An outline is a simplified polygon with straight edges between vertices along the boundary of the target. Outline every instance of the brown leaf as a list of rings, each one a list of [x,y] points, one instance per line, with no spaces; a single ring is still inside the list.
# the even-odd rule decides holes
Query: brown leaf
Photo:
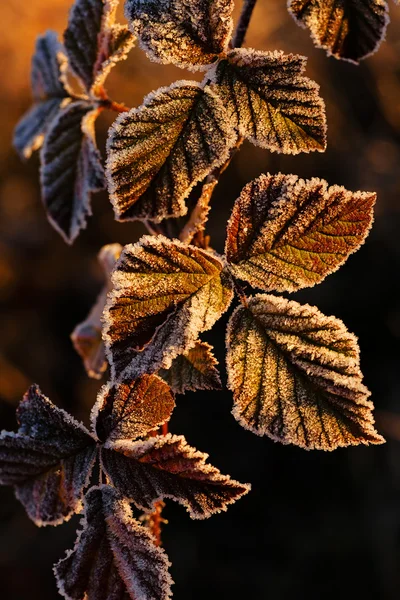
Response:
[[[168,369],[176,357],[194,346],[200,333],[211,328],[229,306],[232,299],[231,283],[223,271],[223,264],[219,258],[193,246],[183,244],[176,240],[172,241],[162,236],[144,236],[136,245],[126,245],[111,279],[114,287],[105,310],[103,334],[112,371],[114,377],[134,379],[143,374],[156,372],[161,368]]]
[[[111,128],[109,133],[107,171],[110,195],[117,220],[147,219],[159,221],[167,217],[177,217],[186,214],[185,200],[194,186],[216,167],[224,163],[235,140],[234,134],[221,101],[208,87],[203,88],[194,82],[179,81],[168,88],[162,88],[146,97],[142,106],[120,115]]]
[[[313,307],[273,296],[260,294],[248,300],[248,307],[239,307],[233,314],[228,325],[227,346],[228,385],[234,394],[233,414],[241,425],[259,435],[267,435],[276,441],[287,444],[291,443],[306,449],[332,450],[338,447],[362,444],[379,444],[385,441],[375,430],[372,412],[373,404],[368,400],[369,392],[363,384],[359,363],[359,353],[356,338],[348,332],[342,322],[332,317],[327,317]]]
[[[324,151],[326,147],[326,122],[324,102],[319,95],[319,86],[314,82],[303,75],[306,64],[305,57],[291,54],[286,55],[281,52],[258,52],[246,49],[235,49],[230,52],[225,60],[221,60],[217,65],[213,79],[216,83],[211,87],[220,97],[239,133],[255,144],[272,151],[293,154],[314,151]]]
[[[131,509],[128,502],[119,496],[116,490],[109,486],[102,485],[90,489],[85,498],[85,515],[81,522],[82,528],[79,534],[74,548],[67,553],[66,557],[55,565],[54,570],[60,594],[69,600],[168,600],[172,594],[170,589],[173,582],[168,571],[170,564],[164,550],[156,546],[153,538],[146,528],[133,518]]]
[[[385,0],[325,0],[289,0],[288,6],[290,12],[298,24],[309,29],[315,45],[326,50],[328,55],[348,60],[356,63],[376,51],[385,37],[387,25],[389,21],[388,4]]]
[[[160,369],[159,374],[169,385],[175,393],[183,394],[187,391],[221,389],[221,382],[219,373],[216,365],[218,364],[212,352],[212,346],[204,342],[198,342],[187,353],[180,355],[174,359],[169,369]]]
[[[169,498],[185,506],[193,519],[207,518],[213,514],[227,510],[227,506],[234,502],[249,491],[250,486],[233,480],[228,476],[223,475],[214,467],[206,463],[207,456],[188,445],[184,437],[168,434],[164,436],[159,436],[143,441],[130,442],[126,441],[109,445],[102,449],[102,465],[114,485],[139,508],[146,511],[152,511],[155,503],[165,498]]]
[[[329,274],[335,271],[346,261],[350,254],[358,250],[368,234],[373,221],[373,208],[377,194],[366,192],[350,192],[339,186],[328,187],[326,181],[314,178],[305,182],[294,175],[272,175],[262,176],[245,186],[235,205],[228,225],[225,252],[234,275],[266,291],[293,291],[319,283]]]

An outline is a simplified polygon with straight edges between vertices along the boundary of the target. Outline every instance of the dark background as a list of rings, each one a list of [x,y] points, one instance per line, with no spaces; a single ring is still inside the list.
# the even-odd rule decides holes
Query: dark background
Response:
[[[232,400],[230,392],[200,392],[179,397],[170,428],[175,433],[184,433],[191,444],[209,453],[214,464],[240,481],[251,482],[253,491],[223,514],[204,522],[191,521],[183,509],[170,502],[165,512],[169,522],[162,537],[171,560],[175,600],[212,598],[302,600],[372,598],[392,600],[400,597],[400,310],[398,297],[400,285],[400,10],[392,2],[388,41],[359,67],[327,58],[323,52],[314,48],[306,31],[299,29],[286,11],[286,0],[259,0],[247,39],[248,46],[268,50],[277,49],[309,55],[308,74],[318,82],[327,106],[329,132],[327,153],[294,157],[274,155],[246,144],[223,177],[215,195],[209,229],[215,249],[223,250],[225,221],[242,186],[262,172],[281,172],[326,178],[329,183],[378,192],[375,226],[364,247],[321,285],[295,295],[296,299],[316,305],[325,313],[340,317],[359,338],[363,371],[376,407],[377,428],[388,438],[385,446],[337,450],[333,453],[309,452],[273,443],[243,430],[230,415]],[[86,422],[100,382],[88,380],[68,338],[71,331],[85,316],[102,284],[96,256],[102,244],[134,242],[143,232],[141,224],[116,224],[106,194],[93,198],[94,216],[73,247],[68,247],[47,222],[40,200],[37,157],[22,165],[11,146],[12,128],[29,104],[29,63],[36,35],[49,28],[63,32],[69,6],[69,0],[5,0],[0,27],[0,127],[0,294],[1,314],[0,357],[0,428],[15,429],[15,409],[29,383],[36,381],[52,400]],[[0,596],[6,600],[55,600],[58,594],[50,568],[73,545],[78,516],[59,528],[35,528],[9,488],[0,489]],[[109,94],[131,106],[139,105],[144,94],[157,87],[193,75],[148,62],[139,50],[134,48],[128,61],[116,68],[109,80]],[[215,345],[224,379],[224,319],[204,338]],[[99,144],[103,144],[112,115],[99,122]]]

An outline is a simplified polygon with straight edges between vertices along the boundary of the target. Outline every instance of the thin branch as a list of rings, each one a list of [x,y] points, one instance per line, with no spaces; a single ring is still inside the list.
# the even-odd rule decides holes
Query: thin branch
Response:
[[[233,48],[240,48],[243,44],[248,28],[257,0],[244,0],[244,2],[241,14],[236,31],[234,36],[233,43]]]

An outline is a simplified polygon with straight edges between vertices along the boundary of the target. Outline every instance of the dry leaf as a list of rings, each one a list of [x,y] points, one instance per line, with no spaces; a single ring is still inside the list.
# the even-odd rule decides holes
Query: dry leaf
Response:
[[[166,381],[175,393],[183,394],[187,391],[221,389],[221,382],[219,373],[217,367],[218,363],[212,352],[212,346],[204,342],[198,342],[188,352],[175,358],[168,370],[162,368],[158,374]]]

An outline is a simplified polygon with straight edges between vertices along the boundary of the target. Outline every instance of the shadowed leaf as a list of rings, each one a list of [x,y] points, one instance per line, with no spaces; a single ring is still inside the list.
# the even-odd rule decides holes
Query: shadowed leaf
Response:
[[[203,67],[215,61],[220,53],[226,50],[233,29],[232,13],[234,5],[233,0],[197,0],[193,2],[181,0],[127,0],[125,6],[125,14],[134,33],[138,36],[141,46],[153,60],[166,64],[171,63],[181,67],[186,67],[194,69]]]
[[[297,55],[285,55],[281,52],[257,52],[253,50],[237,49],[230,52],[226,60],[220,61],[216,68],[212,89],[221,97],[228,112],[240,135],[249,138],[251,142],[272,151],[293,154],[314,151],[324,151],[326,146],[326,121],[324,104],[318,93],[319,85],[303,75],[307,59]]]
[[[108,448],[102,448],[102,465],[114,485],[139,508],[146,511],[152,511],[155,502],[166,498],[170,498],[186,507],[192,518],[199,519],[207,518],[211,515],[227,509],[228,505],[234,502],[249,491],[250,487],[246,484],[241,484],[220,473],[218,469],[206,463],[207,456],[188,445],[184,437],[169,435],[159,436],[143,441],[131,442],[127,441],[108,445]]]
[[[102,266],[106,279],[106,283],[97,300],[85,321],[76,326],[71,335],[71,339],[75,349],[81,357],[88,375],[93,378],[100,379],[106,370],[108,364],[106,358],[104,344],[102,338],[102,329],[101,318],[107,298],[107,294],[111,289],[111,282],[110,278],[111,272],[120,255],[122,248],[121,244],[110,244],[103,247],[99,253],[98,258]]]
[[[247,307],[239,307],[233,314],[228,325],[227,342],[228,352],[227,356],[228,384],[234,395],[233,414],[241,425],[259,435],[266,435],[285,444],[291,443],[306,449],[332,450],[338,447],[362,444],[379,444],[385,441],[374,429],[372,412],[373,404],[368,400],[369,392],[362,382],[356,338],[348,332],[342,322],[332,317],[326,317],[314,307],[268,295],[257,295],[249,300]]]
[[[56,115],[61,104],[68,102],[68,94],[61,80],[63,66],[66,60],[62,47],[57,38],[57,33],[49,31],[37,39],[35,51],[32,59],[31,76],[31,85],[34,104],[18,124],[15,130],[13,143],[21,157],[29,158],[34,151],[40,148],[47,130],[50,124]]]
[[[169,369],[161,369],[159,374],[169,385],[175,393],[183,394],[187,391],[221,389],[220,375],[216,366],[218,364],[212,352],[212,346],[204,342],[197,342],[195,346],[186,353],[178,356],[172,363]]]
[[[232,299],[231,283],[223,271],[223,264],[218,258],[205,251],[162,237],[144,236],[136,245],[126,245],[111,279],[114,287],[105,310],[103,335],[113,376],[135,378],[144,373],[153,373],[162,368],[168,369],[176,357],[194,346],[200,333],[211,328],[229,306]]]
[[[57,563],[54,568],[60,594],[69,600],[166,600],[171,597],[172,580],[168,572],[170,564],[164,550],[156,546],[152,537],[148,530],[132,517],[132,512],[128,502],[119,496],[111,486],[91,487],[85,498],[85,513],[74,549],[68,552],[65,558]]]
[[[78,235],[80,230],[86,227],[87,216],[91,214],[90,200],[91,194],[104,188],[104,177],[99,152],[95,143],[94,122],[98,114],[98,109],[94,109],[92,105],[82,101],[75,101],[60,111],[47,135],[41,153],[41,174],[42,196],[49,220],[56,230],[60,233],[67,243],[72,243]]]
[[[328,55],[348,60],[356,63],[376,51],[384,38],[389,20],[387,0],[289,0],[289,10],[298,24],[309,29],[315,45],[326,50]]]
[[[373,217],[373,207],[376,197],[375,193],[361,192],[352,193],[339,186],[328,187],[327,182],[315,178],[305,182],[294,175],[263,175],[246,186],[235,204],[227,230],[226,255],[234,275],[266,291],[294,291],[317,284],[344,263],[350,254],[356,251],[364,241],[369,232]]]
[[[235,139],[222,103],[208,87],[202,89],[197,83],[180,81],[168,88],[162,88],[148,96],[141,107],[120,115],[109,132],[107,171],[111,198],[117,220],[146,219],[159,221],[167,217],[180,216],[186,213],[185,200],[196,183],[203,179],[207,174],[226,160]]]
[[[95,442],[86,428],[62,410],[57,408],[42,394],[37,386],[33,385],[28,391],[18,409],[17,414],[20,426],[17,433],[3,432],[0,437],[0,482],[5,485],[14,485],[18,499],[22,502],[29,516],[37,525],[58,524],[67,519],[74,513],[81,511],[81,500],[84,488],[88,483],[95,458],[96,447]]]
[[[92,425],[100,440],[111,442],[123,439],[135,439],[146,435],[168,421],[175,406],[174,398],[168,385],[159,377],[155,375],[144,375],[138,379],[134,380],[129,379],[118,384],[109,384],[103,387],[99,394],[97,402],[93,409],[92,416]]]

